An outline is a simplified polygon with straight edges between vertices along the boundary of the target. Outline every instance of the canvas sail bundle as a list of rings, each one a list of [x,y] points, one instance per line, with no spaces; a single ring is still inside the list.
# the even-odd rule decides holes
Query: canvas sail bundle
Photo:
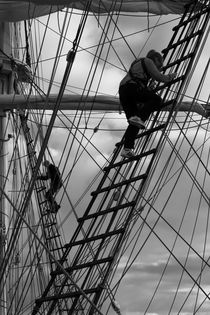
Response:
[[[36,17],[42,16],[47,14],[61,10],[65,7],[74,8],[79,10],[83,10],[86,4],[86,0],[81,1],[65,0],[28,0],[22,1],[4,0],[0,0],[0,21],[6,21],[11,22],[30,19]],[[107,13],[112,11],[135,12],[147,12],[160,15],[165,14],[182,14],[185,5],[194,1],[190,0],[131,0],[115,0],[117,1],[109,0],[92,0],[91,9],[92,12],[103,13]]]
[[[116,97],[105,95],[89,96],[75,95],[63,95],[62,100],[59,107],[60,110],[82,110],[85,108],[86,110],[107,111],[116,112],[122,109],[119,103],[119,99]],[[57,100],[57,94],[51,94],[47,100],[43,97],[39,95],[32,95],[26,99],[24,95],[15,95],[0,95],[0,110],[10,110],[15,108],[20,110],[24,110],[26,108],[44,110],[53,110]],[[204,117],[209,116],[209,109],[210,105],[208,104],[205,105],[195,101],[192,102],[188,101],[182,101],[176,105],[175,110],[178,110],[180,112],[184,111],[189,112],[194,112]],[[172,107],[168,106],[162,109],[164,111],[170,111]]]

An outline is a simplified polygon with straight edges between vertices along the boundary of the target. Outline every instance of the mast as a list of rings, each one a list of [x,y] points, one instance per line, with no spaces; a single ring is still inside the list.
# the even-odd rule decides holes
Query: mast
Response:
[[[12,90],[12,75],[11,64],[10,60],[6,56],[11,54],[10,40],[10,36],[9,23],[0,23],[0,94],[10,94]],[[5,169],[6,165],[5,150],[5,141],[7,141],[5,133],[5,127],[6,113],[1,108],[0,113],[0,186],[4,191],[6,184]],[[2,194],[0,197],[0,265],[4,258],[5,249],[6,243],[6,237],[5,239],[6,231],[6,222],[5,218],[6,214],[6,202],[5,198]],[[4,284],[4,280],[0,285],[0,293],[1,291],[0,300],[1,298],[0,307],[0,314],[5,315],[7,314],[6,307],[6,287]]]

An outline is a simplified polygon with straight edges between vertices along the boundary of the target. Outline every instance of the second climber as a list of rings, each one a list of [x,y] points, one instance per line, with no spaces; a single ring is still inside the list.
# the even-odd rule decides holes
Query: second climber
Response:
[[[46,167],[46,174],[42,175],[37,177],[37,179],[44,180],[50,180],[50,187],[48,191],[46,193],[46,198],[50,204],[51,208],[51,212],[56,212],[59,210],[60,206],[61,205],[58,205],[55,199],[55,195],[59,190],[62,186],[62,181],[60,173],[57,167],[49,162],[50,161],[45,160],[43,163],[43,166]]]

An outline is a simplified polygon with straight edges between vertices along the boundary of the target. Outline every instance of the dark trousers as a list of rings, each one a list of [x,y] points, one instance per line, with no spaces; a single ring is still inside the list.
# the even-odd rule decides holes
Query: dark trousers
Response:
[[[50,185],[50,189],[46,192],[46,198],[49,202],[51,205],[52,206],[56,206],[57,204],[56,199],[55,201],[54,196],[58,191],[60,187],[56,182],[54,185]]]
[[[136,83],[129,83],[119,87],[119,92],[120,102],[122,106],[125,113],[127,119],[133,116],[139,116],[144,122],[148,119],[151,113],[157,110],[160,110],[162,101],[161,97],[151,90],[146,89],[142,88],[140,89]],[[139,130],[139,128],[135,126],[129,124],[124,136],[124,147],[130,149],[134,148],[135,140]]]

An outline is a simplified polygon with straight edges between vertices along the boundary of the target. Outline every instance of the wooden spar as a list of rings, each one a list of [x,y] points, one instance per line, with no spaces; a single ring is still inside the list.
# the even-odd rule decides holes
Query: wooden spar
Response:
[[[117,112],[122,111],[119,101],[117,97],[107,95],[87,96],[65,94],[62,99],[59,109],[62,110],[84,110],[91,111],[89,110],[98,111],[110,111]],[[56,94],[52,94],[47,98],[40,96],[35,96],[33,95],[29,97],[22,95],[9,94],[11,95],[0,95],[0,109],[4,111],[15,109],[46,110],[53,110],[56,102],[57,96]],[[176,105],[175,110],[182,112],[184,111],[189,112],[194,112],[204,117],[208,117],[207,116],[205,105],[194,101],[194,102],[184,101]],[[169,111],[171,107],[167,106],[161,110],[164,111]]]

